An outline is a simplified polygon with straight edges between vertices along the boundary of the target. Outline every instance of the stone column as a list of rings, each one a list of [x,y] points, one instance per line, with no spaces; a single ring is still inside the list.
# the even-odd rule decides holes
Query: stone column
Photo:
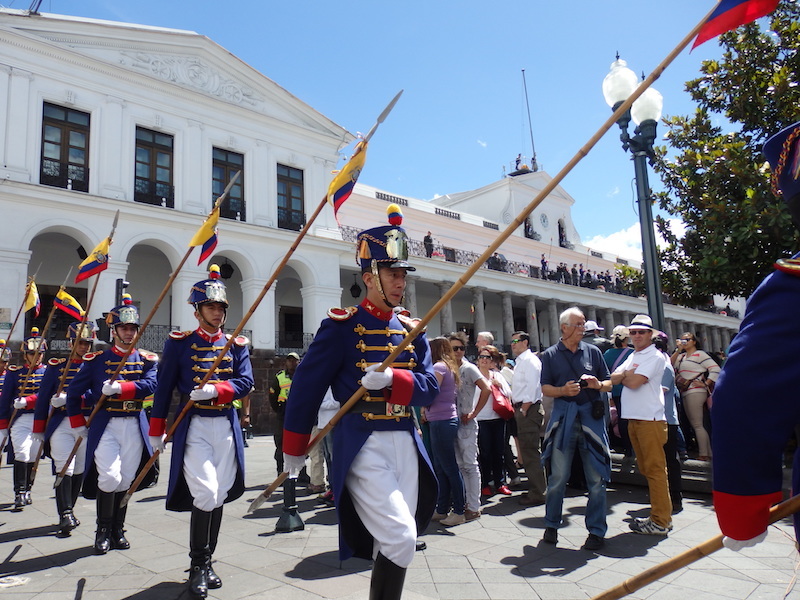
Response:
[[[128,175],[129,164],[122,160],[122,144],[104,144],[102,152],[94,154],[98,157],[99,168],[89,170],[94,176],[89,180],[97,178],[95,185],[101,195],[118,199],[127,199],[128,195],[122,181],[128,179],[122,174]],[[126,103],[123,99],[115,96],[107,95],[100,122],[100,140],[130,140],[130,135],[123,134],[123,113]],[[92,126],[97,126],[93,121]]]
[[[533,296],[526,296],[526,325],[530,340],[530,347],[534,349],[534,351],[538,351],[540,344],[539,326],[536,308],[536,298]]]
[[[455,329],[455,326],[452,313],[452,304],[449,300],[442,308],[439,314],[440,318],[440,334],[445,335]],[[440,299],[448,292],[453,283],[444,281],[434,284],[440,289]]]
[[[420,277],[408,275],[406,278],[406,285],[404,302],[404,306],[410,313],[414,317],[418,317],[417,297],[416,288],[416,283],[419,278]]]
[[[176,200],[175,205],[176,209],[195,214],[207,215],[212,207],[212,197],[209,192],[210,188],[205,188],[204,182],[210,182],[212,177],[211,170],[211,161],[206,160],[203,138],[204,124],[188,118],[184,133],[185,141],[178,147],[180,138],[176,138],[176,156],[180,154],[187,165],[194,165],[195,168],[182,169],[181,182],[175,181]],[[269,347],[274,348],[274,341]],[[267,203],[274,206],[275,202]],[[208,162],[208,167],[204,166]]]
[[[249,320],[246,327],[252,331],[252,344],[255,349],[276,348],[276,308],[275,301],[276,285],[272,285],[254,313]],[[241,281],[242,299],[243,307],[250,308],[263,289],[267,282],[267,278],[249,278]],[[337,298],[330,305],[335,306],[339,304],[339,298]],[[315,326],[311,333],[317,331]]]
[[[592,320],[596,322],[597,322],[597,308],[594,306],[587,306],[587,309],[585,313],[586,319],[587,320]]]
[[[610,338],[613,329],[617,324],[614,319],[614,311],[610,308],[605,308],[604,311],[604,321],[603,325],[605,329],[605,337]]]
[[[711,327],[711,350],[716,351],[723,350],[721,340],[720,331],[720,327]]]
[[[550,332],[550,345],[557,343],[560,338],[560,329],[558,320],[559,318],[558,308],[556,300],[550,299],[548,302],[548,316]]]
[[[514,331],[513,315],[511,294],[507,291],[500,292],[501,300],[502,320],[503,342],[505,344],[509,344]]]
[[[474,310],[473,317],[473,322],[474,334],[476,337],[479,332],[486,331],[486,324],[484,304],[484,292],[486,288],[478,286],[472,288],[472,305]]]
[[[35,142],[37,147],[40,142],[38,138],[42,130],[41,126],[32,130],[37,132],[37,139],[31,140],[27,130],[31,117],[29,108],[32,104],[30,87],[33,77],[33,73],[12,67],[8,90],[8,95],[4,98],[7,102],[5,110],[8,111],[8,120],[6,124],[5,151],[5,159],[2,166],[7,170],[17,174],[17,178],[24,181],[32,182],[31,173],[32,167],[27,163],[28,157],[28,145]]]

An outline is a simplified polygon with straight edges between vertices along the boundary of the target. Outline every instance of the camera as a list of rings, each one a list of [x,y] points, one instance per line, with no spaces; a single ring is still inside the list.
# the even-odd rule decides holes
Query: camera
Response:
[[[589,384],[587,383],[589,382],[584,379],[581,379],[578,381],[580,388],[587,388]]]

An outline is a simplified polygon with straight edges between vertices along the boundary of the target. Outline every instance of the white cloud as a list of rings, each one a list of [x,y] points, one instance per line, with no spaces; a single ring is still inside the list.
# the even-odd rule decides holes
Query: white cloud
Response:
[[[640,224],[637,222],[624,229],[607,235],[598,235],[583,242],[590,248],[619,257],[631,259],[638,261],[642,261],[642,248]],[[667,219],[672,232],[679,238],[683,236],[685,229],[684,223],[679,219]],[[660,247],[664,247],[665,241],[656,229],[656,244]]]
[[[610,198],[614,197],[618,195],[620,191],[620,189],[618,186],[614,186],[610,191],[606,193],[606,198]]]
[[[486,142],[479,139],[478,138],[477,142],[481,147],[485,148],[489,145]]]

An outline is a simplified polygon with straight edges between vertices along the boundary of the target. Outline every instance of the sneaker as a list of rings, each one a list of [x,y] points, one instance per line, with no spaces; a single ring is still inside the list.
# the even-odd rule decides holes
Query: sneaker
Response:
[[[464,514],[459,514],[452,512],[448,517],[443,519],[440,521],[441,525],[446,526],[453,526],[465,523],[466,519]]]
[[[512,495],[512,491],[505,485],[500,485],[497,489],[497,493],[504,495]]]
[[[544,532],[543,536],[542,541],[546,543],[556,545],[558,540],[557,528],[547,527]]]
[[[476,511],[472,511],[468,509],[466,509],[464,514],[466,522],[470,521],[475,520],[481,517],[481,512],[480,510]]]
[[[592,551],[596,551],[602,548],[605,544],[605,540],[601,537],[590,533],[581,549]]]
[[[482,496],[492,496],[493,494],[491,488],[487,485],[482,488],[481,493]]]
[[[432,515],[431,521],[438,522],[442,521],[448,517],[450,513],[442,513],[434,512],[433,517]]]
[[[630,523],[629,527],[633,532],[645,535],[652,535],[667,536],[670,530],[670,527],[662,527],[657,524],[649,517],[645,519],[636,519]]]

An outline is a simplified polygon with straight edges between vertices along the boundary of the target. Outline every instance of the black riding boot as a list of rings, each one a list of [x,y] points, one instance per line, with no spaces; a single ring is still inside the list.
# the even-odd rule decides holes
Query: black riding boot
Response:
[[[25,505],[32,505],[31,490],[33,482],[33,468],[35,463],[31,462],[32,463],[25,463],[26,472],[25,479]]]
[[[63,479],[60,485],[55,488],[55,498],[58,512],[60,519],[57,533],[57,537],[66,537],[70,536],[71,532],[75,527],[75,521],[71,506],[72,488],[73,481],[72,476],[66,475]]]
[[[207,580],[209,589],[218,589],[222,587],[222,581],[213,569],[212,562],[212,557],[217,545],[222,517],[223,507],[218,507],[211,512],[211,516],[209,540],[209,546],[210,550],[207,565]]]
[[[400,567],[384,556],[378,553],[373,565],[371,580],[369,600],[400,600],[402,593],[406,569]]]
[[[127,503],[124,507],[120,506],[122,500],[127,492],[118,492],[114,494],[114,504],[113,521],[111,531],[111,547],[114,549],[125,550],[130,548],[130,544],[124,535],[124,523],[127,511]]]
[[[13,466],[13,477],[15,497],[13,510],[17,512],[22,510],[26,504],[25,499],[25,494],[27,485],[26,476],[26,468],[25,463],[18,461],[14,461]]]
[[[80,522],[74,513],[74,508],[80,495],[83,481],[83,474],[73,474],[72,479],[72,491],[70,499],[70,508],[72,512],[73,528],[79,526]]]
[[[190,521],[190,572],[188,581],[189,593],[196,598],[207,598],[209,586],[208,577],[208,565],[211,553],[210,544],[210,535],[212,512],[203,511],[193,506]]]
[[[97,527],[94,548],[96,554],[106,554],[111,548],[111,530],[113,522],[115,495],[113,492],[104,492],[98,489],[97,494]]]

